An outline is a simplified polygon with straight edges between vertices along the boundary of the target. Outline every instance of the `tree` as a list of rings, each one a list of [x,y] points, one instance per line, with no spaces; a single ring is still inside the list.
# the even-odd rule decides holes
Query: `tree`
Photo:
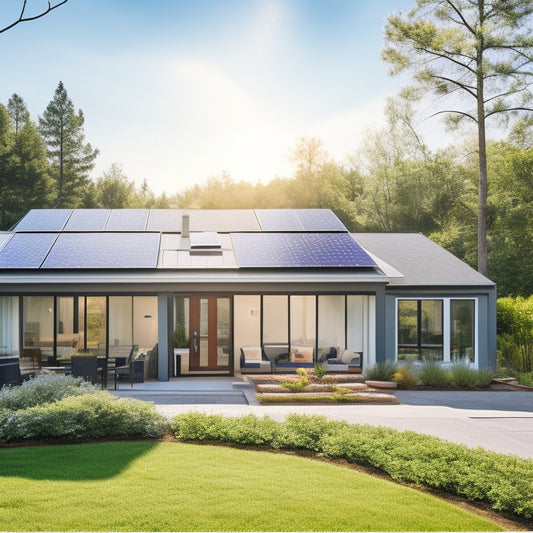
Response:
[[[15,135],[18,135],[19,130],[30,120],[30,115],[25,103],[23,99],[19,95],[13,94],[8,102],[7,109],[13,125],[15,131]]]
[[[97,203],[99,207],[116,209],[132,207],[135,200],[135,183],[128,180],[121,166],[114,162],[109,169],[103,172],[103,176],[97,180],[96,187],[96,193]]]
[[[61,0],[53,5],[50,0],[47,3],[48,7],[44,10],[37,13],[33,15],[26,15],[26,9],[28,0],[23,0],[23,3],[19,17],[15,21],[0,29],[0,33],[7,31],[20,23],[25,22],[32,21],[40,18],[44,16],[67,2],[69,0]]]
[[[74,106],[65,89],[60,81],[53,98],[39,120],[39,128],[47,144],[49,161],[51,165],[52,175],[55,185],[55,191],[53,203],[54,207],[77,207],[82,203],[83,191],[89,180],[89,173],[94,167],[94,161],[98,154],[98,149],[93,150],[90,144],[85,142],[85,137],[83,129],[84,119],[82,110],[75,113]]]
[[[482,274],[487,275],[487,184],[486,123],[488,119],[522,114],[533,110],[529,103],[532,96],[529,88],[532,82],[533,34],[531,19],[533,4],[532,0],[417,0],[417,6],[404,17],[400,14],[388,16],[385,32],[387,44],[383,51],[383,58],[392,65],[391,75],[407,70],[414,72],[415,87],[403,92],[406,97],[419,98],[428,91],[439,98],[433,104],[440,106],[433,115],[446,114],[449,118],[448,124],[452,127],[467,119],[477,125],[479,174],[478,187],[478,269]],[[451,107],[443,107],[445,102],[451,102]]]

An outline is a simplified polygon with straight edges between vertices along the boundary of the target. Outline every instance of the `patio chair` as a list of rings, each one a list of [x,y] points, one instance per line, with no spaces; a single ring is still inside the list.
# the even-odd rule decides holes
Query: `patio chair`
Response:
[[[130,381],[130,386],[133,387],[134,377],[134,360],[136,356],[139,349],[139,345],[133,345],[129,354],[124,364],[116,365],[112,365],[107,367],[107,374],[113,373],[114,377],[114,388],[117,389],[117,383],[121,377],[129,377]]]
[[[93,383],[97,383],[98,377],[98,363],[96,355],[73,355],[71,358],[71,371],[73,377],[81,377],[84,379]]]

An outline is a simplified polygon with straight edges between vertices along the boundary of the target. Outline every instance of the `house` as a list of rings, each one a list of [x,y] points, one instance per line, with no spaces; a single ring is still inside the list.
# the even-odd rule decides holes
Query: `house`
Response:
[[[181,374],[233,374],[242,370],[271,371],[314,364],[327,358],[341,370],[353,364],[368,366],[386,359],[417,361],[430,358],[447,363],[466,358],[473,367],[496,367],[496,285],[421,234],[387,233],[350,234],[332,211],[323,209],[190,210],[166,209],[57,209],[31,211],[9,231],[0,233],[0,357],[19,356],[22,363],[52,366],[75,351],[90,351],[108,356],[136,344],[159,381]],[[186,346],[174,351],[174,341],[180,338]]]

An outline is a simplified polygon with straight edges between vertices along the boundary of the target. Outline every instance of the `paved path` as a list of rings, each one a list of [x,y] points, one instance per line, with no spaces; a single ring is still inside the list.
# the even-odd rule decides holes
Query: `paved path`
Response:
[[[283,420],[288,413],[323,415],[332,420],[343,420],[353,423],[388,426],[401,430],[409,429],[473,447],[481,446],[487,449],[533,459],[533,392],[511,391],[472,392],[460,391],[399,391],[395,393],[401,401],[401,405],[324,405],[262,406],[257,403],[252,386],[246,381],[235,378],[182,378],[172,382],[157,382],[135,385],[132,390],[125,384],[116,394],[122,396],[129,396],[148,401],[154,401],[159,412],[169,416],[184,412],[197,411],[208,413],[218,413],[228,416],[241,416],[252,413],[261,416],[267,415],[277,420]]]

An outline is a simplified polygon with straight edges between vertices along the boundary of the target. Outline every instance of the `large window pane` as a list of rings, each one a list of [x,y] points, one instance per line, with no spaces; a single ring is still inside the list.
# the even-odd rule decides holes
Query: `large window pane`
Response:
[[[221,367],[225,367],[229,366],[230,342],[230,299],[227,297],[219,297],[217,300],[217,366]]]
[[[333,348],[337,349],[340,355],[345,348],[345,299],[344,295],[318,295],[318,359],[326,352]]]
[[[110,346],[125,346],[133,344],[133,301],[131,296],[122,296],[118,297],[109,297],[109,342]]]
[[[450,338],[451,360],[467,359],[471,362],[475,361],[474,331],[475,323],[475,300],[451,300],[450,305]]]
[[[260,295],[235,295],[234,298],[234,361],[240,362],[240,349],[243,347],[261,347],[261,327],[260,304]]]
[[[264,343],[275,344],[284,344],[288,345],[288,295],[265,295],[263,298],[263,339]]]
[[[23,353],[23,357],[29,359],[35,364],[41,364],[41,362],[52,363],[54,358],[53,348],[54,338],[54,300],[53,296],[28,296],[23,298],[23,340],[24,344]]]
[[[80,318],[79,308],[79,297],[56,297],[56,357],[68,359],[73,351],[77,351],[84,348],[83,341],[83,336],[80,336],[80,331],[83,332],[83,313]]]
[[[316,301],[315,296],[307,295],[295,295],[290,297],[290,313],[291,351],[301,353],[304,362],[312,362],[316,343]]]
[[[418,346],[418,301],[414,300],[400,300],[398,304],[398,339],[399,345],[409,345]]]
[[[135,296],[133,299],[133,344],[139,346],[139,353],[146,354],[155,347],[158,341],[158,321],[157,296]]]
[[[86,301],[87,309],[87,329],[86,333],[87,337],[87,349],[95,353],[104,354],[106,353],[107,340],[106,335],[106,297],[87,297]]]
[[[15,296],[0,296],[0,355],[19,355],[19,298]]]
[[[443,308],[443,300],[421,300],[421,344],[424,346],[442,346],[443,340],[442,330]]]

